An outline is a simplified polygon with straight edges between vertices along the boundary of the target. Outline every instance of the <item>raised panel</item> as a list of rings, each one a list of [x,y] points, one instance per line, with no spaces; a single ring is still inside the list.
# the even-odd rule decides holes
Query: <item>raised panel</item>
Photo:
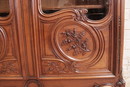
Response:
[[[17,22],[16,17],[14,10],[15,5],[14,7],[15,0],[13,1],[5,0],[6,1],[1,0],[3,1],[0,1],[0,4],[3,4],[1,5],[0,6],[0,13],[6,13],[10,14],[8,17],[4,18],[0,16],[0,78],[3,79],[21,79],[22,75],[22,70],[20,69],[22,69],[20,53],[19,42],[19,37],[21,36],[19,36],[17,27],[16,22]],[[5,9],[3,8],[4,4],[7,7],[12,6],[12,7]]]
[[[15,41],[15,37],[12,35],[15,35],[15,31],[13,32],[12,33],[13,29],[9,28],[12,26],[4,26],[4,28],[0,27],[0,75],[1,77],[6,76],[15,76],[13,75],[18,76],[20,76],[20,71],[18,59],[19,59],[18,54],[16,51],[16,47],[18,51],[17,45],[15,45],[17,41]]]
[[[109,77],[113,78],[115,76],[113,72],[114,67],[112,66],[113,62],[112,57],[113,56],[110,51],[111,50],[112,52],[111,45],[113,44],[113,40],[111,35],[113,34],[112,21],[111,17],[107,17],[106,21],[101,24],[97,24],[99,23],[93,24],[89,23],[89,19],[88,22],[85,17],[80,15],[78,16],[74,14],[78,14],[78,11],[82,13],[84,12],[84,9],[72,11],[74,13],[70,13],[67,9],[65,14],[62,14],[62,10],[58,16],[64,16],[60,19],[59,19],[44,21],[44,18],[41,18],[39,22],[40,22],[39,37],[40,37],[39,41],[41,53],[40,54],[40,72],[41,78],[47,78],[45,79],[52,77],[56,79],[59,79],[60,77],[67,78],[67,77],[72,78],[76,77],[81,79],[83,75],[84,78],[94,78],[93,76],[97,77],[100,76],[105,77]],[[51,56],[47,56],[45,53],[50,54],[51,52]],[[52,19],[55,15],[57,19],[57,15],[53,14]],[[79,18],[77,17],[81,16],[79,20]],[[51,19],[51,15],[49,18]],[[72,15],[72,17],[69,16]],[[68,16],[66,15],[69,14]]]

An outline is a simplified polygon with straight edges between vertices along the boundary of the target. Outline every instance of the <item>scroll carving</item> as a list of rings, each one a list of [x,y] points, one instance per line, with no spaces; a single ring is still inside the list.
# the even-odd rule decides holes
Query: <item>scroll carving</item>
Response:
[[[88,10],[86,9],[75,9],[76,16],[74,16],[74,20],[77,21],[86,21],[87,18],[85,14],[89,13],[88,12]]]
[[[43,70],[43,73],[46,74],[54,74],[65,73],[69,73],[69,71],[70,73],[69,68],[65,63],[58,60],[59,61],[55,60],[44,60],[42,63],[43,68],[44,66]]]
[[[10,75],[14,74],[12,75],[16,74],[15,75],[19,73],[17,65],[15,61],[6,61],[8,62],[4,62],[0,63],[0,75],[7,75],[5,74],[9,75],[10,73]]]
[[[75,73],[79,73],[86,72],[86,71],[88,67],[89,66],[87,66],[84,64],[75,62],[67,63],[63,61],[55,59],[50,59],[52,60],[48,59],[44,59],[46,60],[43,60],[42,64],[43,68],[42,67],[43,73],[44,74],[51,74],[49,75],[54,74],[52,75],[62,74]]]
[[[87,44],[88,40],[86,37],[84,40],[85,33],[86,35],[85,31],[81,31],[81,32],[76,31],[76,29],[70,30],[69,28],[68,30],[64,30],[66,31],[61,33],[63,37],[64,37],[66,38],[62,40],[61,46],[67,45],[68,46],[66,50],[67,51],[73,50],[74,52],[73,51],[73,56],[75,56],[79,54],[85,55],[87,51],[88,53],[90,50],[88,47],[88,42]]]

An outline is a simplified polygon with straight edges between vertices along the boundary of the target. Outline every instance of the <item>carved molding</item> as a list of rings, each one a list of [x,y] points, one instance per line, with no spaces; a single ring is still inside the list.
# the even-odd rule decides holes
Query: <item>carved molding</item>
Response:
[[[3,59],[4,55],[5,55],[6,51],[7,39],[6,41],[7,38],[6,33],[2,27],[0,27],[0,60]]]
[[[19,73],[18,66],[16,61],[4,61],[6,62],[1,62],[0,65],[0,75],[18,75]]]

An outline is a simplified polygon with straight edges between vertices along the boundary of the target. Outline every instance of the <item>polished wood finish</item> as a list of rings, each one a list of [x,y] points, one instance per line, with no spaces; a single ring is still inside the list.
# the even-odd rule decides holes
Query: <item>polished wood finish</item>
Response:
[[[81,8],[75,7],[77,8],[69,7],[64,9],[60,8],[61,9],[51,14],[46,14],[41,10],[49,10],[43,7],[40,0],[9,0],[9,15],[6,17],[0,17],[0,87],[125,87],[125,83],[122,76],[122,60],[123,50],[124,12],[124,0],[107,0],[109,1],[100,7],[108,9],[104,18],[97,20],[93,20],[89,18],[85,15],[89,13],[89,9],[92,8],[98,9],[95,5],[84,5],[89,7],[84,8],[83,4]]]

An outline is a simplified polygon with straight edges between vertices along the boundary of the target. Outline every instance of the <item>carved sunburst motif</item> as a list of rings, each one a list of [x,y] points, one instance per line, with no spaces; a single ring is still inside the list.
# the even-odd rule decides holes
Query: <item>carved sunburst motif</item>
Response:
[[[79,55],[80,54],[84,55],[87,53],[85,52],[90,52],[90,49],[88,47],[88,39],[83,37],[87,34],[86,33],[85,31],[76,31],[75,27],[73,30],[69,29],[68,29],[61,33],[61,34],[64,38],[61,43],[61,46],[67,46],[66,49],[67,52],[73,50],[73,56]]]

